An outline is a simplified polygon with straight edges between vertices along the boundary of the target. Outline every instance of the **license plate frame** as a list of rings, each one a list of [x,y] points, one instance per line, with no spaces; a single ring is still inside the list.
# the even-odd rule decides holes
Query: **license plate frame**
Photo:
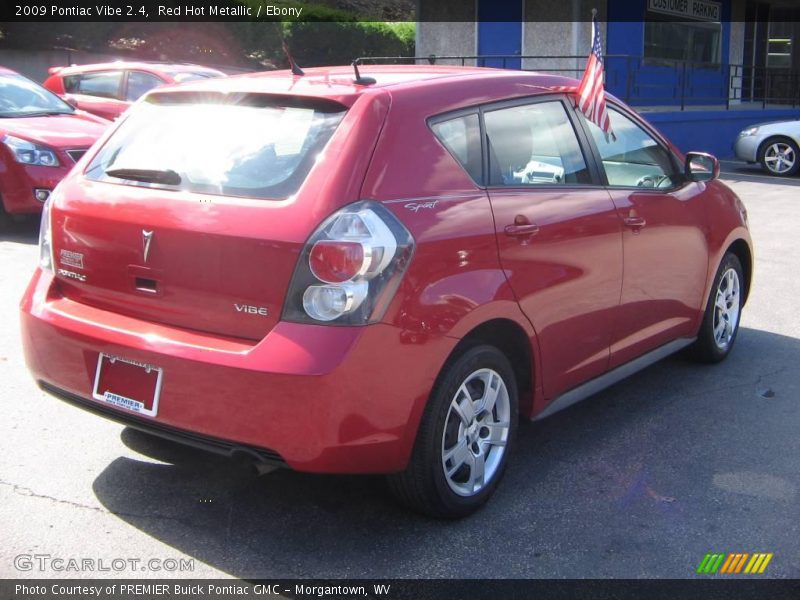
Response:
[[[94,399],[135,414],[153,417],[157,415],[163,377],[163,369],[157,366],[114,355],[99,352],[92,395]],[[140,398],[133,398],[124,394],[125,390],[115,389],[108,389],[104,376],[118,361],[123,364],[125,369],[134,373],[141,369],[141,376],[155,381],[147,381],[141,380],[136,383],[152,390],[152,398],[142,398],[142,393],[137,394]],[[148,400],[150,405],[148,409]]]

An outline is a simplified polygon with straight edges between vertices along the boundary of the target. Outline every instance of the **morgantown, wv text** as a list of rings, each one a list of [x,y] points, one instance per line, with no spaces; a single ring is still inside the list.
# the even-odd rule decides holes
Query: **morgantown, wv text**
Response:
[[[99,598],[112,595],[180,598],[193,599],[207,597],[216,599],[246,596],[278,596],[282,594],[292,594],[296,597],[370,597],[366,585],[303,584],[273,583],[248,585],[242,584],[188,583],[113,583],[101,584],[97,581],[93,583],[63,583],[46,585],[36,584],[15,584],[15,593],[19,598],[60,596],[65,597],[95,597]],[[386,596],[390,594],[392,584],[372,584],[372,596]]]

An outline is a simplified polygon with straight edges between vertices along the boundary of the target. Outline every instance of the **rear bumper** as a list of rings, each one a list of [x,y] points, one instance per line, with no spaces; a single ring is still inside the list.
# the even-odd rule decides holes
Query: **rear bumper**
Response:
[[[29,369],[42,387],[58,396],[97,410],[135,427],[166,430],[189,444],[192,437],[222,445],[224,454],[241,447],[276,456],[294,470],[333,473],[381,473],[402,470],[407,463],[422,411],[439,369],[457,340],[443,336],[424,340],[404,335],[400,329],[384,324],[361,327],[336,327],[280,323],[259,343],[223,338],[147,322],[84,305],[60,296],[52,276],[37,270],[23,299],[21,309],[23,347]],[[162,367],[164,375],[157,416],[151,419],[90,399],[99,351]]]
[[[80,397],[43,382],[39,382],[40,388],[59,399],[97,415],[150,434],[166,439],[203,450],[232,458],[237,455],[243,455],[255,461],[280,466],[285,466],[283,459],[276,453],[268,449],[239,444],[227,440],[223,440],[164,425],[156,420],[145,418],[124,412],[98,402]]]

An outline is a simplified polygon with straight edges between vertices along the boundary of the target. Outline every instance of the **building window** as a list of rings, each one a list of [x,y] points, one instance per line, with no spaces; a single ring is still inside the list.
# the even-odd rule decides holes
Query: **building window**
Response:
[[[790,22],[774,20],[769,23],[769,31],[767,49],[767,67],[780,68],[790,68],[792,65],[792,44],[793,24]]]
[[[645,32],[644,55],[646,59],[677,61],[688,61],[700,63],[719,64],[721,52],[721,22],[678,22],[649,16],[645,22]]]

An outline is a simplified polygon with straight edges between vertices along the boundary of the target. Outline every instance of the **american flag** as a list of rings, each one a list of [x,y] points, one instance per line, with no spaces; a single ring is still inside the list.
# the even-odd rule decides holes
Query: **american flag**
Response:
[[[600,31],[595,14],[593,12],[592,25],[592,47],[582,79],[576,91],[577,101],[577,106],[584,114],[588,120],[600,127],[607,136],[614,137],[611,127],[610,119],[606,107],[604,85],[604,69]]]

